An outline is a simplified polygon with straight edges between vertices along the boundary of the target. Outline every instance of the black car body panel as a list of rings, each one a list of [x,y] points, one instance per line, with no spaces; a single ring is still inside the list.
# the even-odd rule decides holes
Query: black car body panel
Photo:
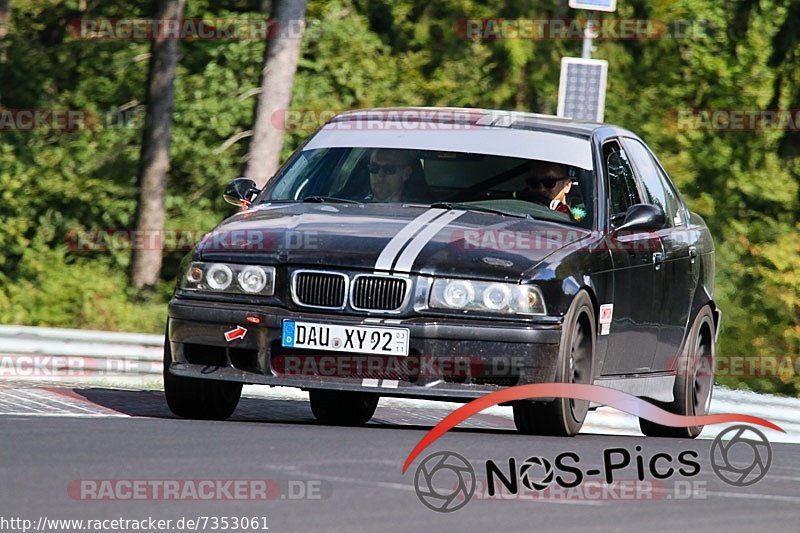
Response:
[[[384,270],[376,266],[381,253],[397,234],[413,220],[430,209],[426,207],[376,204],[320,204],[300,203],[262,205],[237,214],[222,223],[198,245],[197,252],[202,260],[321,266],[369,271]],[[563,233],[558,225],[548,222],[499,217],[491,214],[469,212],[450,223],[428,241],[407,271],[419,274],[442,275],[483,279],[497,279],[499,271],[502,279],[518,281],[536,264],[561,247],[586,237],[589,232],[578,229]],[[540,235],[540,245],[524,252],[511,249],[497,251],[493,255],[502,260],[494,263],[481,260],[488,255],[486,250],[477,249],[464,239],[477,230]],[[464,260],[470,264],[466,271]]]

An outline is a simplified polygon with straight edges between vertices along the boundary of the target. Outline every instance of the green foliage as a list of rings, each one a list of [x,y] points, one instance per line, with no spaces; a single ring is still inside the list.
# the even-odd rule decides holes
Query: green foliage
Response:
[[[633,0],[619,3],[618,11],[603,18],[655,18],[673,29],[690,23],[691,34],[650,40],[597,40],[595,56],[610,61],[606,119],[637,132],[654,148],[691,207],[707,220],[717,243],[717,300],[724,313],[719,353],[746,355],[796,355],[800,353],[800,132],[779,130],[729,132],[680,127],[675,116],[682,110],[800,109],[800,33],[800,0],[769,0],[720,3],[707,0]],[[165,305],[181,252],[166,253],[163,290],[146,297],[129,292],[126,280],[130,251],[85,252],[69,250],[65,244],[76,231],[132,228],[149,51],[149,41],[81,41],[67,31],[67,22],[76,18],[152,17],[152,1],[92,2],[85,13],[79,0],[14,0],[7,63],[0,65],[0,101],[5,108],[87,109],[87,128],[73,133],[49,131],[0,132],[0,320],[6,322],[160,332],[163,325]],[[561,57],[580,55],[580,40],[465,40],[456,30],[459,19],[492,17],[567,18],[578,16],[561,1],[454,0],[446,3],[423,0],[334,0],[310,3],[306,36],[295,84],[292,109],[309,111],[302,126],[287,132],[283,156],[288,156],[328,112],[360,107],[415,105],[486,107],[554,113]],[[167,226],[171,229],[206,231],[232,211],[221,200],[220,190],[243,166],[265,45],[261,41],[182,41],[173,126]],[[202,0],[187,2],[187,17],[261,17],[258,0],[239,0],[223,3]],[[791,394],[800,391],[800,378],[785,375],[783,380],[725,380],[729,384]]]
[[[84,260],[70,261],[63,249],[54,249],[43,245],[39,239],[33,245],[25,249],[18,264],[17,281],[7,284],[8,278],[0,276],[4,287],[0,294],[0,323],[24,324],[38,326],[57,325],[93,329],[140,332],[159,332],[165,329],[164,302],[171,289],[166,282],[160,288],[160,294],[146,302],[140,302],[135,294],[127,288],[127,278],[124,272],[111,266],[104,260]]]

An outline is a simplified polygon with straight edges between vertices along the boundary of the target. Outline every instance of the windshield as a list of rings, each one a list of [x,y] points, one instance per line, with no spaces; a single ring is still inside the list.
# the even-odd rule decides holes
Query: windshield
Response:
[[[416,204],[490,212],[507,216],[529,217],[590,228],[594,215],[594,172],[565,162],[562,156],[558,162],[545,158],[531,159],[510,156],[457,151],[414,149],[384,145],[315,147],[311,142],[304,150],[296,155],[259,197],[258,202],[298,202],[302,201]],[[584,153],[576,162],[586,166]]]

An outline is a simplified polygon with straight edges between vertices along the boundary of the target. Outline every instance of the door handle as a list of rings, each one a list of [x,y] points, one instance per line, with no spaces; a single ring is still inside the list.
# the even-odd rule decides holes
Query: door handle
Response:
[[[697,252],[697,248],[694,246],[690,246],[688,252],[690,260],[690,264],[695,264],[698,253]]]
[[[652,260],[654,264],[656,270],[660,270],[661,267],[664,260],[664,254],[661,252],[654,252],[652,255]]]

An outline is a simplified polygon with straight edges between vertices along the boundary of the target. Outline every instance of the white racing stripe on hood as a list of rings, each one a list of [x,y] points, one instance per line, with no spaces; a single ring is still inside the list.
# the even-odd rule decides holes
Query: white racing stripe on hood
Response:
[[[410,272],[413,264],[421,251],[430,241],[437,234],[446,226],[466,212],[462,210],[451,210],[431,223],[416,235],[401,254],[394,268],[395,272]]]
[[[373,269],[390,271],[397,255],[400,251],[425,224],[447,212],[446,210],[440,209],[431,209],[426,211],[411,221],[392,238],[386,245],[379,256]]]

